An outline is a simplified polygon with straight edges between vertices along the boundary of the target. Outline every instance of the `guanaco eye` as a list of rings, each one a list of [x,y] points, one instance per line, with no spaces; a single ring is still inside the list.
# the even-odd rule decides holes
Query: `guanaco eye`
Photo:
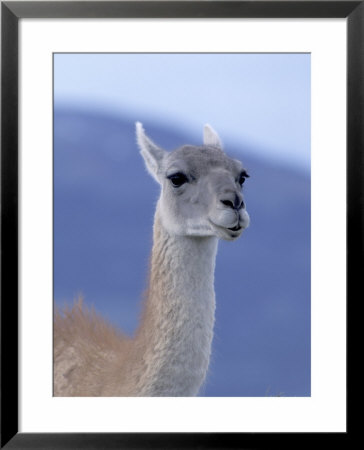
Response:
[[[245,181],[249,176],[247,172],[243,171],[240,175],[238,181],[240,185],[243,185]]]
[[[180,172],[176,173],[167,177],[171,182],[173,187],[179,187],[188,181],[187,176],[184,174]]]

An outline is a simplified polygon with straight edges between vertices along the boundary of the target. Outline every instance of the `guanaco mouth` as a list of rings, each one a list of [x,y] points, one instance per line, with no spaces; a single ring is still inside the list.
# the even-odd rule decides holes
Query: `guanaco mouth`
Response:
[[[238,224],[236,226],[232,228],[228,228],[228,230],[234,231],[238,231],[243,227]]]

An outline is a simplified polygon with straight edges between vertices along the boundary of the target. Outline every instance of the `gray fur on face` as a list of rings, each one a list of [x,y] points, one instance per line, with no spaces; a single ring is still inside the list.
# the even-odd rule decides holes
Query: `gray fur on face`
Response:
[[[171,234],[193,236],[216,236],[223,239],[230,240],[236,239],[249,224],[249,216],[246,210],[239,182],[240,177],[244,170],[243,166],[239,161],[230,158],[222,151],[220,139],[211,127],[205,125],[204,134],[204,145],[200,146],[185,145],[171,152],[166,152],[155,145],[145,134],[141,125],[137,125],[138,142],[148,170],[155,179],[160,183],[162,188],[157,210],[160,214],[163,225]],[[173,176],[185,177],[185,181],[179,186],[174,185]]]

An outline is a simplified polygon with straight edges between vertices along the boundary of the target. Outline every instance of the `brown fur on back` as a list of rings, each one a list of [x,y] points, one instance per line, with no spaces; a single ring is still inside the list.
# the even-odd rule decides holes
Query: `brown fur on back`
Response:
[[[83,303],[83,299],[79,298],[74,302],[73,306],[55,310],[54,323],[54,396],[109,396],[109,389],[117,382],[119,386],[124,357],[129,353],[131,339],[118,330],[97,314],[93,308],[86,307]]]

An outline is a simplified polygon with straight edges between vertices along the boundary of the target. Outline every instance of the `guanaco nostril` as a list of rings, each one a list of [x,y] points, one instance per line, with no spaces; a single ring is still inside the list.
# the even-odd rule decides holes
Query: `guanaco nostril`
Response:
[[[232,201],[228,200],[220,200],[223,205],[224,203],[224,205],[229,207],[233,209],[235,209],[235,207]]]
[[[223,204],[226,206],[235,210],[239,210],[245,207],[244,202],[237,194],[234,199],[234,201],[230,200],[220,200],[222,204]]]

